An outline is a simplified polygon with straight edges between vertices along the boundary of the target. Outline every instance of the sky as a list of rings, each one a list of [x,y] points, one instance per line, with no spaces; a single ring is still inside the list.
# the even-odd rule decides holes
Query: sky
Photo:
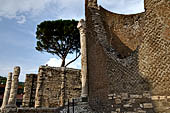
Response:
[[[20,66],[21,68],[20,81],[25,81],[25,74],[38,73],[38,69],[40,65],[48,64],[50,66],[59,67],[61,64],[61,60],[56,56],[52,55],[48,53],[43,53],[36,51],[35,46],[36,48],[36,38],[35,34],[37,25],[46,20],[68,19],[72,19],[79,20],[84,18],[84,0],[0,0],[0,76],[7,76],[8,72],[13,72],[14,66]],[[116,13],[123,14],[132,14],[139,13],[144,11],[144,0],[119,0],[119,2],[116,0],[98,0],[98,4],[111,11]],[[77,61],[69,65],[68,67],[80,69],[81,67],[81,62],[80,57]],[[67,57],[66,62],[67,62],[74,58],[74,54]]]

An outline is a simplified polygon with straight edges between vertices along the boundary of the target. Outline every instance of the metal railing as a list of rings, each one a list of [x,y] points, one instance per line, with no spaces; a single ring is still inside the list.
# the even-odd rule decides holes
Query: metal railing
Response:
[[[72,113],[76,112],[75,111],[75,99],[72,99],[71,103],[69,98],[68,100],[67,111],[67,113],[70,113],[70,107],[72,107]]]

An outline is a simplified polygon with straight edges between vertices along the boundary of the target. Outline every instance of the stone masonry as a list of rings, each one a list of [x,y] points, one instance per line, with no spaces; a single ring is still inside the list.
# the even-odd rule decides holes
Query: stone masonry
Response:
[[[11,86],[12,80],[12,72],[10,72],[9,74],[8,72],[7,82],[6,83],[5,90],[4,94],[3,101],[1,108],[6,108],[4,107],[8,104],[8,100],[10,95]]]
[[[35,99],[35,108],[42,107],[42,101],[43,91],[44,87],[43,89],[44,74],[44,70],[42,69],[41,68],[43,67],[40,67],[40,68],[38,76],[37,81],[37,85]]]
[[[58,68],[46,66],[40,66],[37,78],[35,101],[35,108],[17,108],[10,110],[8,108],[6,113],[66,113],[69,108],[58,107],[64,105],[66,100],[79,97],[80,95],[84,96],[88,96],[88,103],[83,104],[77,102],[75,105],[75,112],[90,113],[170,113],[170,38],[170,26],[169,22],[170,12],[170,0],[145,0],[145,11],[144,13],[129,15],[124,15],[118,14],[108,11],[101,6],[97,6],[97,0],[85,0],[85,21],[81,20],[78,26],[81,36],[82,49],[84,60],[82,66],[86,66],[81,70],[82,74],[82,82],[80,78],[81,78],[80,70],[62,68]],[[7,103],[15,108],[15,100],[17,88],[17,81],[19,73],[19,68],[14,68],[14,74],[9,101]],[[28,93],[33,89],[30,89],[24,92]],[[25,101],[27,106],[29,101]],[[25,93],[25,97],[29,98]]]
[[[0,110],[1,113],[60,113],[64,107],[62,106],[66,103],[67,103],[68,99],[73,100],[71,99],[79,98],[81,95],[81,76],[80,71],[81,70],[62,67],[58,67],[40,66],[38,75],[36,74],[26,74],[26,78],[25,82],[23,99],[23,103],[21,108],[17,108],[15,103],[18,83],[18,77],[20,72],[20,68],[19,67],[15,67],[13,76],[9,101],[7,106]],[[86,104],[82,106],[81,108],[82,104],[75,109],[81,109],[83,110],[85,106],[89,106]],[[6,83],[10,83],[9,80],[10,82],[11,73],[9,73],[8,82]]]
[[[80,70],[75,69],[65,68],[63,71],[63,68],[59,68],[46,66],[42,66],[39,68],[39,72],[38,74],[36,91],[35,98],[35,107],[38,108],[44,107],[49,108],[58,107],[64,105],[65,101],[69,100],[68,99],[80,97],[81,93],[81,77]],[[23,95],[27,95],[29,94],[25,94]],[[25,87],[27,87],[26,85]]]
[[[170,93],[170,84],[169,80],[170,78],[169,74],[170,58],[169,54],[170,50],[170,26],[169,22],[170,12],[170,0],[145,0],[145,7],[146,11],[144,13],[131,15],[123,15],[112,13],[101,7],[89,6],[88,5],[90,1],[86,0],[86,13],[87,45],[87,60],[89,88],[89,103],[91,107],[100,113],[106,112],[107,113],[170,113],[170,103],[169,99]]]
[[[35,96],[37,84],[37,74],[26,74],[26,77],[24,87],[24,93],[23,98],[22,107],[34,107],[35,105]]]
[[[20,67],[16,66],[17,67],[14,67],[13,77],[12,82],[10,94],[8,102],[8,107],[16,107],[16,97],[18,89],[18,84],[19,80],[18,79],[20,72]]]

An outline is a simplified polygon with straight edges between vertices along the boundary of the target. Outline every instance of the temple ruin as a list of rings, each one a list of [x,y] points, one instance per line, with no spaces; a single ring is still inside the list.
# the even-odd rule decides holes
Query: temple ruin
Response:
[[[41,66],[39,69],[38,74],[30,74],[26,75],[26,79],[24,91],[23,104],[21,108],[16,108],[15,103],[15,97],[19,73],[19,69],[17,66],[14,71],[11,88],[10,89],[11,79],[11,73],[9,73],[6,86],[4,100],[1,112],[6,113],[67,113],[67,100],[71,98],[77,98],[76,103],[75,113],[152,113],[170,113],[170,18],[170,0],[145,0],[145,12],[139,14],[125,15],[117,14],[109,11],[101,6],[98,7],[97,0],[85,0],[85,20],[81,20],[77,26],[80,31],[82,60],[81,58],[82,68],[80,73],[80,70],[64,68],[57,68],[46,66]]]
[[[46,66],[42,66],[39,68],[39,72],[38,75],[34,74],[28,74],[26,77],[24,92],[23,103],[22,107],[31,107],[40,108],[42,107],[51,108],[63,106],[64,103],[69,99],[73,98],[80,97],[81,91],[81,77],[80,70],[76,69],[72,69],[66,68],[64,71],[63,68],[58,68]]]
[[[170,0],[145,0],[145,12],[140,14],[126,15],[117,14],[108,11],[100,6],[95,4],[91,5],[88,0],[86,0],[86,20],[87,60],[87,69],[89,85],[88,93],[89,97],[89,103],[97,112],[116,113],[128,113],[126,112],[135,113],[170,113],[170,101],[169,103],[170,95],[170,75],[169,77],[170,69],[169,70],[170,63],[170,26],[169,22],[170,12]]]

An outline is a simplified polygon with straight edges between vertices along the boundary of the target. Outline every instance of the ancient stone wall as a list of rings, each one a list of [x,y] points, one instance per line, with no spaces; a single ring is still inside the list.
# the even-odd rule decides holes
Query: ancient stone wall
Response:
[[[140,112],[155,113],[169,112],[169,92],[170,88],[169,75],[170,58],[169,54],[170,50],[170,38],[169,29],[170,25],[169,23],[170,11],[168,10],[170,7],[170,1],[166,0],[145,0],[145,4],[146,12],[141,14],[131,15],[121,15],[115,14],[106,10],[101,7],[99,8],[95,8],[87,7],[86,11],[87,41],[87,50],[89,86],[89,97],[90,105],[94,108],[100,112],[104,111],[108,113],[112,111],[113,113],[124,112]]]
[[[37,74],[26,74],[26,77],[24,87],[24,93],[23,98],[22,107],[34,107],[35,103],[35,96],[37,84]]]
[[[60,108],[15,108],[17,109],[10,108],[5,110],[7,111],[1,110],[0,111],[2,113],[60,113],[61,109],[64,109],[62,107]]]
[[[80,97],[81,93],[81,77],[80,70],[76,69],[72,69],[66,68],[64,73],[62,68],[48,67],[50,66],[44,67],[46,66],[41,66],[39,69],[37,84],[36,94],[35,101],[35,107],[53,107],[62,106],[60,105],[64,103],[63,101],[67,101],[67,99],[73,98]],[[63,83],[64,81],[64,87],[63,85],[62,81]],[[63,79],[63,74],[64,74],[64,78]]]

